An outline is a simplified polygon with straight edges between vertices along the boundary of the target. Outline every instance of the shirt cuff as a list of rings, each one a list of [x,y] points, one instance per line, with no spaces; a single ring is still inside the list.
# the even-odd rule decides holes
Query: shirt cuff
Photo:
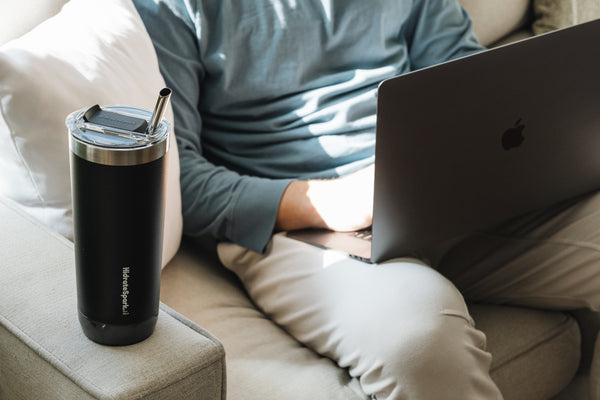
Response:
[[[273,233],[274,228],[281,198],[286,188],[292,180],[281,180],[261,179],[257,178],[255,179],[247,179],[244,183],[245,187],[240,192],[240,196],[236,199],[233,210],[232,222],[233,220],[232,230],[229,235],[233,242],[258,253],[264,253],[266,247]]]

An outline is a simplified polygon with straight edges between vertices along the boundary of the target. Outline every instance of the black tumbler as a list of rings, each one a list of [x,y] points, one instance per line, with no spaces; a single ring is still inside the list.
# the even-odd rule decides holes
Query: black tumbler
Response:
[[[144,340],[153,333],[158,317],[166,175],[165,155],[168,149],[170,124],[162,116],[171,91],[163,88],[154,113],[141,109],[126,107],[105,107],[95,106],[79,110],[69,115],[66,122],[70,132],[71,174],[78,311],[79,320],[85,335],[95,342],[107,345],[128,345]]]

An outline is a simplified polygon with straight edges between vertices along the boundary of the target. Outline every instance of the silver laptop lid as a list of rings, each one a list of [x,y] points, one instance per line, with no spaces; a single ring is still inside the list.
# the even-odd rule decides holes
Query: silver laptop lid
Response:
[[[378,94],[378,106],[372,259],[378,261],[413,253],[439,242],[487,228],[512,217],[600,187],[600,20],[550,33],[387,80],[381,84]]]

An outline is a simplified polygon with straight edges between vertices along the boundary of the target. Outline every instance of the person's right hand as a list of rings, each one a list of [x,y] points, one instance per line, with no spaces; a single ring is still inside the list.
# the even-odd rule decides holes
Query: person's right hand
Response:
[[[326,228],[337,231],[352,231],[368,227],[372,222],[374,171],[374,166],[372,165],[354,173],[338,179],[326,180],[293,181],[284,192],[277,217],[276,228],[280,230],[289,230],[313,227],[320,228]]]

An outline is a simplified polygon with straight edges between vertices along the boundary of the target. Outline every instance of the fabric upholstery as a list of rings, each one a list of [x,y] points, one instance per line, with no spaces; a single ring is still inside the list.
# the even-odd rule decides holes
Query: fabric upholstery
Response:
[[[534,0],[535,20],[533,26],[533,31],[536,35],[577,24],[587,22],[595,19],[600,18],[600,3],[596,0],[564,0],[560,1],[552,0]]]
[[[561,312],[537,310],[515,307],[480,305],[472,305],[470,308],[477,327],[485,332],[488,340],[488,349],[493,356],[490,374],[501,389],[505,399],[520,399],[524,400],[547,399],[556,394],[572,380],[578,368],[580,357],[580,332],[575,318]]]
[[[481,43],[486,46],[489,46],[524,26],[528,18],[530,4],[530,0],[459,0],[472,19],[475,33]]]
[[[165,84],[159,71],[155,52],[142,21],[129,0],[110,0],[99,2],[87,0],[72,0],[55,16],[45,21],[23,36],[0,46],[0,143],[0,194],[16,201],[32,215],[68,238],[72,238],[72,216],[70,188],[68,135],[64,119],[70,112],[96,104],[133,106],[152,110],[160,90]],[[168,174],[166,188],[165,235],[163,250],[163,266],[174,255],[180,242],[182,225],[178,151],[173,134],[167,162]],[[170,106],[166,118],[172,122],[173,116]]]
[[[215,337],[166,307],[162,305],[155,331],[147,340],[131,346],[113,347],[97,345],[85,337],[77,319],[75,274],[73,244],[25,214],[12,203],[3,198],[0,202],[0,219],[2,223],[0,231],[0,328],[0,398],[47,399],[199,399],[210,400],[225,399],[225,368],[223,347]]]

